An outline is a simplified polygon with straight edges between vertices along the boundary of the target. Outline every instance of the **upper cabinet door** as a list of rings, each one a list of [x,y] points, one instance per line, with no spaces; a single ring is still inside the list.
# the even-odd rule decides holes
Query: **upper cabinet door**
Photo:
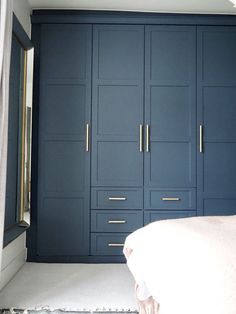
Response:
[[[145,34],[145,117],[146,126],[145,129],[149,128],[148,135],[146,131],[146,145],[145,162],[145,186],[161,188],[177,188],[196,187],[196,74],[196,27],[182,26],[147,26]]]
[[[143,153],[139,150],[143,150],[142,141],[141,127],[143,123],[143,90],[144,68],[144,26],[122,25],[99,25],[94,26],[93,39],[93,96],[92,103],[93,143],[92,166],[92,186],[104,186],[141,187],[143,184]]]
[[[39,168],[38,199],[38,254],[42,256],[57,255],[89,255],[89,215],[90,175],[90,152],[86,150],[86,125],[90,124],[91,108],[91,64],[92,42],[92,25],[60,24],[44,24],[41,31],[40,56],[40,94],[39,117]]]
[[[202,125],[202,152],[198,152],[198,209],[200,214],[208,215],[227,214],[235,214],[236,212],[236,151],[236,27],[198,27],[198,126]]]

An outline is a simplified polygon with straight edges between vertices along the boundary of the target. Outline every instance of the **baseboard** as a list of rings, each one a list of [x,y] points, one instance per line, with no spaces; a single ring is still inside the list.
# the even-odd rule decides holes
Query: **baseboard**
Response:
[[[1,274],[0,281],[0,290],[6,285],[24,264],[26,260],[27,252],[27,250],[25,244],[25,233],[24,233],[11,243],[3,249],[2,264]]]
[[[2,254],[2,262],[1,269],[2,271],[25,249],[26,245],[26,233],[24,233],[18,237],[4,248]]]
[[[7,266],[7,267],[2,270],[1,275],[0,286],[0,290],[10,281],[23,265],[25,264],[27,251],[26,248]]]

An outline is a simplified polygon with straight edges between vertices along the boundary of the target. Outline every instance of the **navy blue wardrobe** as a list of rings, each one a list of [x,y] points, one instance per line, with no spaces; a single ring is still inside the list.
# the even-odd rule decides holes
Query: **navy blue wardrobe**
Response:
[[[32,223],[29,233],[29,260],[41,261],[86,262],[123,262],[122,251],[125,236],[144,225],[156,220],[204,215],[236,214],[236,26],[236,19],[226,17],[174,16],[109,13],[35,11],[32,18],[33,26],[33,39],[35,48],[34,127],[32,185]]]

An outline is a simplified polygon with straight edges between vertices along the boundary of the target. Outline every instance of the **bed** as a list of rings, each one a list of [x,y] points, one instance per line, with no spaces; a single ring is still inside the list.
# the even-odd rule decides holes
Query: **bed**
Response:
[[[136,282],[135,289],[140,313],[177,314],[236,314],[236,216],[218,216],[214,217],[199,217],[165,220],[154,222],[130,234],[126,239],[124,247],[124,253],[127,259],[127,264]]]

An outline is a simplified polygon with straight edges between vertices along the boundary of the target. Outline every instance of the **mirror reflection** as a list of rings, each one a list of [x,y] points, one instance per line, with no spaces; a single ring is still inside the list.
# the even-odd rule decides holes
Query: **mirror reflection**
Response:
[[[27,227],[30,223],[30,182],[31,154],[31,131],[32,95],[32,83],[31,81],[33,50],[26,51],[14,33],[13,32],[12,38],[11,61],[10,72],[9,105],[8,134],[7,176],[6,200],[5,221],[5,233],[12,230],[18,226]]]

